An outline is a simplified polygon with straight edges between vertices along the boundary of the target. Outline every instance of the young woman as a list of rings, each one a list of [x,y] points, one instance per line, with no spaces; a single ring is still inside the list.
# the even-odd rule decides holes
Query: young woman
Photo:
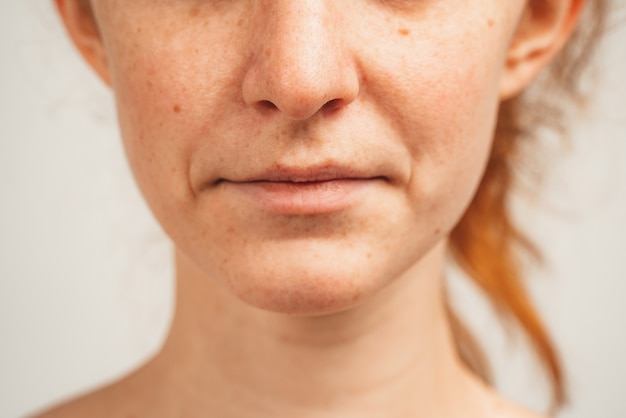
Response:
[[[575,65],[594,33],[583,33],[575,45],[569,42],[585,9],[592,18],[583,29],[595,28],[606,5],[602,0],[479,0],[475,1],[427,0],[156,0],[55,0],[69,34],[83,56],[115,94],[124,145],[137,182],[155,216],[176,246],[177,308],[169,335],[159,355],[125,379],[40,415],[44,417],[465,417],[531,417],[535,415],[500,398],[486,383],[485,365],[474,342],[447,307],[442,274],[449,252],[505,313],[516,319],[529,336],[553,383],[555,404],[563,400],[563,384],[557,355],[521,285],[517,255],[526,243],[511,223],[505,202],[511,188],[514,157],[533,109],[518,97],[558,55],[557,73],[564,88],[576,79]]]

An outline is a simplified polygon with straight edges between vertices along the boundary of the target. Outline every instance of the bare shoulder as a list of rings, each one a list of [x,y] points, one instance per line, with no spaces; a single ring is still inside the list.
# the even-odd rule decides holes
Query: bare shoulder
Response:
[[[549,418],[549,416],[531,410],[503,396],[492,386],[487,384],[483,381],[478,379],[473,375],[469,375],[470,381],[474,390],[471,395],[476,399],[479,399],[480,407],[477,407],[477,411],[480,411],[478,415],[482,417],[491,418]]]
[[[492,411],[494,412],[490,415],[494,418],[550,418],[547,416],[530,410],[499,396],[495,396],[493,402],[493,406]]]
[[[529,410],[517,406],[511,409],[505,413],[502,414],[497,418],[549,418],[547,415],[539,414]]]
[[[104,388],[78,397],[31,416],[31,418],[57,418],[84,417],[103,418],[110,415],[111,399],[111,388]]]
[[[145,399],[152,398],[146,389],[151,386],[145,384],[146,378],[144,374],[138,371],[122,379],[99,389],[85,394],[41,412],[34,414],[29,418],[74,418],[78,417],[101,418],[132,418],[147,415],[142,412],[147,412],[145,406],[150,404]]]

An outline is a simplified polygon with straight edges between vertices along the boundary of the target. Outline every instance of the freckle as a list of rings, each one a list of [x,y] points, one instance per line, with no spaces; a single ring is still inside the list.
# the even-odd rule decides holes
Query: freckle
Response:
[[[198,6],[195,6],[191,8],[189,13],[189,17],[194,18],[198,16],[200,12],[200,11]]]
[[[489,19],[488,21],[488,25],[489,27],[493,27],[495,23],[493,19]]]
[[[410,34],[410,31],[408,29],[404,28],[400,28],[398,31],[399,34],[403,36],[406,36]]]
[[[177,105],[174,105],[173,109],[175,113],[179,113],[181,112],[181,108],[180,105],[176,104]]]

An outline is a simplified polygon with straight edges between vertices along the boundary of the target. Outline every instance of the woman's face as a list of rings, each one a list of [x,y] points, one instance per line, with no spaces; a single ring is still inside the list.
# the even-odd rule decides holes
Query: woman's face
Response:
[[[125,148],[138,183],[150,207],[183,256],[209,279],[226,286],[239,298],[258,307],[283,312],[314,313],[336,311],[352,305],[420,265],[441,244],[464,212],[481,178],[489,154],[506,67],[508,49],[526,2],[522,0],[361,0],[339,1],[311,0],[95,0],[94,9],[106,56],[106,77],[115,91]]]

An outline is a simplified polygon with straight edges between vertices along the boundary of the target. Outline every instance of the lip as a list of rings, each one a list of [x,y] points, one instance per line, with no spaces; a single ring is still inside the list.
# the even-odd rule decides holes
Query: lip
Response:
[[[369,176],[365,173],[360,173],[347,168],[331,166],[291,169],[281,169],[271,170],[239,180],[231,180],[223,179],[219,182],[227,189],[255,205],[260,209],[278,214],[291,215],[310,215],[330,213],[344,210],[357,204],[369,187],[385,178],[378,176]]]
[[[300,167],[295,168],[287,167],[281,167],[264,171],[239,180],[241,182],[279,182],[302,183],[320,182],[347,179],[359,180],[371,178],[373,177],[365,172],[347,167],[334,165],[324,165],[320,166]]]

